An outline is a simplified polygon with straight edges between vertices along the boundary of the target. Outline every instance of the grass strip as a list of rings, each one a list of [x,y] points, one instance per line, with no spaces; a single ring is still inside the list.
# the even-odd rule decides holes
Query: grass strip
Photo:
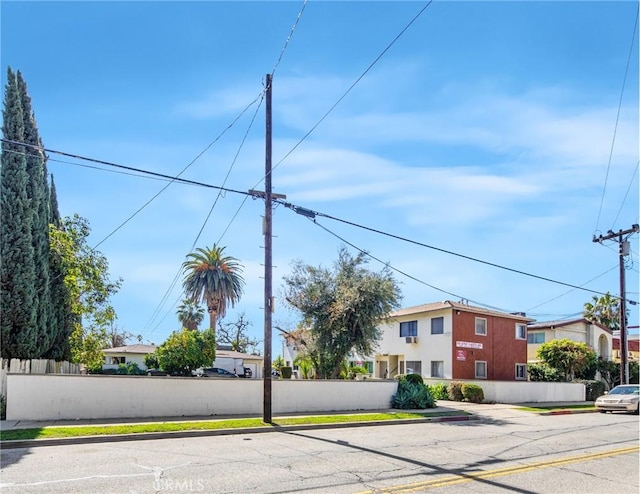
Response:
[[[75,437],[109,435],[146,433],[230,429],[279,426],[324,424],[358,422],[383,421],[406,419],[418,419],[430,417],[455,416],[468,413],[455,411],[457,412],[441,412],[423,413],[409,412],[308,416],[275,418],[272,424],[268,424],[257,418],[227,419],[215,419],[206,421],[186,422],[153,422],[141,424],[127,424],[91,426],[55,426],[26,429],[16,429],[0,431],[0,441]]]
[[[566,406],[551,406],[529,407],[521,407],[517,408],[518,410],[535,412],[548,411],[554,411],[576,409],[595,409],[594,405],[570,405]]]

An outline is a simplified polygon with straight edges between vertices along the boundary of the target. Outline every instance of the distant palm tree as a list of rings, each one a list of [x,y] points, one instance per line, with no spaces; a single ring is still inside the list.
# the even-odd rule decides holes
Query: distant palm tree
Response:
[[[197,330],[199,325],[204,318],[204,309],[199,305],[187,299],[183,300],[176,313],[180,322],[182,323],[183,327],[192,330]]]
[[[183,282],[183,288],[188,300],[194,303],[201,301],[206,303],[210,319],[210,328],[215,335],[217,317],[224,317],[228,305],[234,306],[239,300],[243,292],[244,280],[241,275],[242,266],[237,259],[224,255],[224,247],[220,247],[214,244],[210,249],[197,248],[195,252],[189,254],[187,260],[182,264],[185,275]]]

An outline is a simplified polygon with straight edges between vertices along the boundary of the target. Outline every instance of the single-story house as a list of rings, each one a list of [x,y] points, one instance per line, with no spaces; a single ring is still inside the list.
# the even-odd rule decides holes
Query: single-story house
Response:
[[[158,348],[154,345],[140,344],[135,344],[118,347],[110,348],[103,350],[105,357],[105,364],[103,365],[103,369],[117,369],[120,364],[124,364],[128,362],[136,363],[141,370],[146,370],[147,368],[144,362],[145,356],[154,352]]]

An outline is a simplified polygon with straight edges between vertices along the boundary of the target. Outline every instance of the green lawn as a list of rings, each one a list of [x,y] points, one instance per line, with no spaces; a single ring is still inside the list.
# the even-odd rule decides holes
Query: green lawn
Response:
[[[309,416],[274,418],[273,423],[268,424],[257,418],[228,419],[192,422],[168,422],[137,424],[127,424],[92,426],[56,426],[27,429],[16,429],[0,431],[0,441],[57,438],[144,433],[157,432],[171,432],[188,431],[267,427],[358,422],[387,421],[405,419],[417,419],[448,416],[469,415],[465,412],[435,412],[413,413],[404,412]]]

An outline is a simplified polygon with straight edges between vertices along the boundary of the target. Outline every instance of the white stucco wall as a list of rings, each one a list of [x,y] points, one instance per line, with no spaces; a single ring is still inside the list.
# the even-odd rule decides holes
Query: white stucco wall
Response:
[[[381,326],[382,336],[377,351],[376,360],[379,361],[390,355],[397,355],[401,361],[422,361],[422,375],[425,379],[431,377],[431,361],[443,361],[444,373],[443,379],[452,379],[452,324],[451,309],[438,311],[432,311],[427,314],[414,314],[397,318],[389,323]],[[417,321],[418,330],[417,343],[406,343],[405,337],[399,337],[399,322]],[[443,317],[443,334],[431,335],[431,318]],[[381,376],[377,368],[374,368],[374,375]],[[390,377],[400,372],[399,368]]]
[[[206,379],[136,376],[78,375],[27,375],[9,374],[7,378],[7,420],[37,420],[80,419],[234,415],[260,414],[263,410],[263,380],[251,379]],[[298,412],[364,410],[388,409],[398,383],[394,381],[332,381],[272,380],[272,411],[277,414]]]
[[[576,402],[584,401],[586,394],[584,385],[579,383],[536,382],[522,381],[455,380],[459,382],[464,382],[476,384],[482,388],[486,402],[507,403],[515,404],[519,403]],[[449,380],[424,379],[426,384],[449,383]]]

